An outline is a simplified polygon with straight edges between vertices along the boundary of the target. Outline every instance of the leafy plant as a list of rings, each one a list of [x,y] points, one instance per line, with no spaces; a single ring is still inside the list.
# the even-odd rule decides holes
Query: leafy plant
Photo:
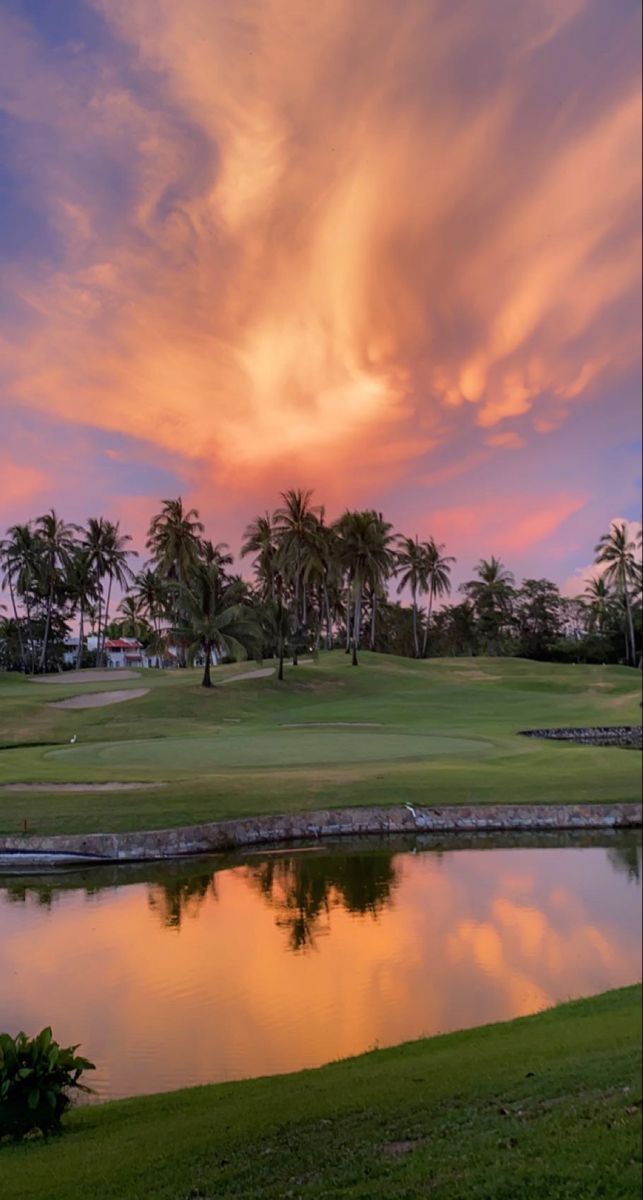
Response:
[[[71,1103],[73,1090],[89,1092],[90,1088],[79,1082],[82,1072],[95,1069],[94,1064],[75,1053],[79,1046],[61,1047],[53,1038],[51,1027],[47,1027],[31,1040],[23,1031],[14,1038],[7,1034],[0,1034],[0,1137],[9,1135],[18,1139],[36,1128],[46,1135],[49,1131],[59,1129],[62,1117]]]

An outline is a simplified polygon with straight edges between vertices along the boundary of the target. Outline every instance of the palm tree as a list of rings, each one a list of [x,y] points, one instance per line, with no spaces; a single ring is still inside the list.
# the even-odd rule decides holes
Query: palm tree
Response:
[[[257,517],[245,528],[240,554],[242,558],[250,554],[256,554],[253,564],[256,577],[261,587],[265,597],[275,601],[276,595],[277,555],[278,557],[277,538],[272,516],[268,511]]]
[[[605,566],[604,576],[607,583],[612,585],[622,602],[625,613],[625,630],[626,662],[636,665],[636,642],[633,623],[632,606],[633,594],[641,588],[641,563],[637,553],[637,542],[629,537],[625,522],[613,522],[609,532],[602,536],[595,548],[595,564]]]
[[[431,537],[424,545],[426,579],[428,590],[428,600],[424,636],[422,650],[422,657],[426,657],[429,633],[434,600],[449,594],[451,589],[450,573],[452,564],[456,561],[454,557],[444,555],[445,545],[436,543]]]
[[[45,600],[45,625],[39,666],[41,671],[45,669],[51,626],[51,621],[55,594],[64,582],[73,550],[75,535],[78,530],[77,526],[70,525],[56,515],[55,509],[51,510],[36,520],[35,533],[40,542],[42,549],[41,561],[42,569],[41,581]]]
[[[203,687],[211,689],[211,662],[213,650],[239,661],[247,658],[249,653],[260,654],[261,629],[251,609],[239,601],[240,590],[237,582],[226,584],[215,565],[198,562],[182,585],[179,601],[180,621],[177,631],[178,636],[189,644],[188,656],[191,662],[199,651],[204,659]]]
[[[154,653],[156,657],[156,666],[160,667],[164,641],[161,624],[167,610],[167,587],[165,582],[154,569],[148,565],[134,577],[132,595],[139,612],[154,629]]]
[[[79,613],[79,633],[78,648],[76,660],[76,669],[81,669],[84,649],[84,630],[85,616],[91,605],[98,600],[98,584],[91,557],[88,547],[83,544],[76,544],[69,560],[67,575],[67,591],[72,604],[72,610]]]
[[[150,524],[146,546],[151,553],[153,562],[159,574],[174,586],[168,588],[168,603],[174,608],[173,617],[180,624],[180,614],[177,608],[178,598],[189,575],[198,562],[201,552],[201,539],[204,529],[196,509],[185,509],[182,498],[163,500],[161,512],[154,516]]]
[[[397,567],[396,573],[401,577],[397,589],[398,595],[405,587],[410,586],[412,601],[414,650],[416,659],[420,657],[420,650],[418,630],[418,593],[425,593],[428,589],[427,572],[427,561],[423,546],[416,535],[415,539],[404,536],[397,537],[398,548],[396,553]]]
[[[604,577],[598,577],[584,581],[587,585],[583,594],[583,599],[588,612],[589,619],[588,623],[590,631],[596,630],[599,635],[603,635],[610,612],[613,606],[613,595]]]
[[[361,633],[362,605],[365,587],[377,589],[390,571],[392,558],[388,543],[390,526],[382,521],[380,515],[371,510],[361,511],[346,511],[334,525],[339,537],[339,557],[348,577],[353,608],[353,619],[350,634],[350,643],[352,650],[352,665],[357,666]]]
[[[122,637],[128,637],[140,640],[148,637],[151,632],[151,628],[145,617],[141,602],[136,595],[131,593],[123,597],[118,607],[120,618],[119,623],[119,632]]]
[[[278,548],[277,563],[286,583],[292,584],[294,596],[293,611],[293,665],[297,665],[297,637],[301,626],[307,624],[307,600],[303,577],[304,557],[305,550],[314,542],[318,522],[317,517],[319,509],[311,505],[312,492],[299,489],[291,489],[281,494],[283,505],[276,510],[274,516],[274,527]]]
[[[97,633],[96,665],[101,665],[109,622],[111,598],[114,583],[124,589],[133,577],[133,573],[127,562],[128,556],[136,556],[136,552],[127,549],[127,543],[131,541],[131,536],[120,533],[120,523],[91,518],[88,522],[84,543],[93,569],[99,594]],[[107,591],[105,596],[103,590],[103,582],[107,579]]]
[[[500,635],[511,614],[511,602],[513,597],[514,577],[501,561],[492,556],[489,560],[481,560],[476,569],[477,579],[469,581],[461,586],[461,590],[473,603],[480,625],[481,632],[485,638],[488,652],[493,648],[497,653]]]
[[[28,670],[22,619],[19,617],[17,603],[19,598],[23,601],[26,613],[26,632],[30,650],[31,672],[35,672],[35,651],[31,618],[31,600],[41,572],[40,565],[41,547],[30,524],[16,524],[7,530],[7,536],[0,546],[0,565],[3,571],[2,586],[8,588],[17,631],[20,655],[24,671]]]

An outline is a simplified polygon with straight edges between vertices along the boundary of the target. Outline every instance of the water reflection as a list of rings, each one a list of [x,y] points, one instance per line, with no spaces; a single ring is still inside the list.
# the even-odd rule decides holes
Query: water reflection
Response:
[[[222,860],[143,866],[7,880],[0,887],[0,1028],[33,1030],[49,1022],[63,1041],[76,1042],[99,1064],[97,1083],[100,1095],[134,1094],[212,1080],[289,1070],[421,1035],[524,1014],[561,999],[640,979],[641,846],[638,836],[584,835],[556,842],[551,836],[523,838],[511,849],[503,839],[456,839],[425,851],[422,843],[379,843]]]
[[[392,890],[396,885],[397,875],[392,856],[383,852],[378,854],[349,856],[345,853],[331,856],[293,855],[279,859],[273,858],[245,869],[245,876],[275,911],[277,925],[287,931],[290,949],[296,952],[314,947],[316,938],[330,931],[330,911],[340,906],[352,914],[370,914],[375,920],[384,907],[392,902]]]

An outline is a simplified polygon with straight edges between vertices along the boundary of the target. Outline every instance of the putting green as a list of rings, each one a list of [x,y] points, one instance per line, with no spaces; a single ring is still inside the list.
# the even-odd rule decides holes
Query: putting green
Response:
[[[190,772],[211,772],[220,769],[251,767],[279,767],[321,764],[350,764],[368,762],[387,762],[404,759],[427,760],[440,756],[456,757],[488,754],[493,747],[485,740],[433,735],[387,733],[380,730],[293,730],[287,731],[253,731],[249,737],[241,731],[214,731],[206,737],[147,739],[106,743],[89,743],[46,752],[45,758],[68,762],[75,767],[97,765],[136,770],[154,770],[163,775]]]

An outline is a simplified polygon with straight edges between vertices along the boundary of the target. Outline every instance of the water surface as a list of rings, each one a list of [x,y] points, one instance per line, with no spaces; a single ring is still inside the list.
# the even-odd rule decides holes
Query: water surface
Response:
[[[421,1036],[526,1014],[564,999],[634,982],[641,977],[641,839],[631,836],[586,835],[576,838],[520,838],[511,845],[488,838],[446,841],[439,850],[422,843],[343,845],[246,857],[100,871],[66,876],[0,880],[0,1029],[34,1031],[48,1023],[62,1042],[78,1042],[99,1067],[92,1080],[100,1097],[126,1096],[205,1082],[289,1071]]]

